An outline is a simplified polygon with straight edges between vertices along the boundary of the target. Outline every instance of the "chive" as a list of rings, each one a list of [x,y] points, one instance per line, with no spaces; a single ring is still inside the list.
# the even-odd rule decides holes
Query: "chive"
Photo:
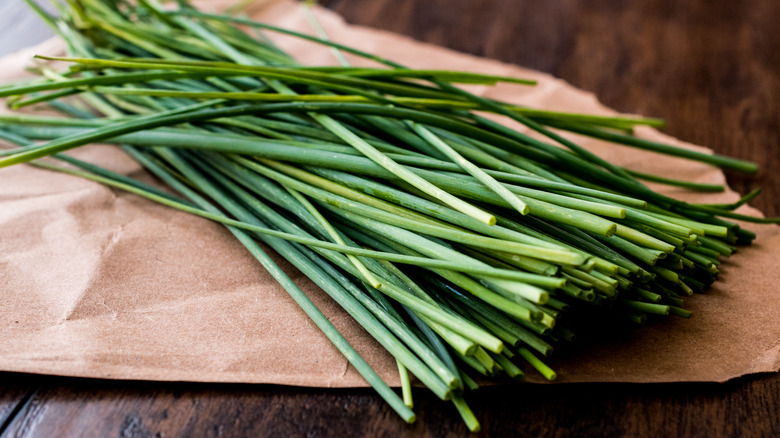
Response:
[[[462,167],[470,174],[493,191],[505,201],[523,215],[529,214],[529,207],[525,202],[472,163],[464,158],[448,145],[424,126],[418,124],[412,123],[412,129],[429,143],[458,165]],[[495,222],[495,218],[493,218],[493,223]]]
[[[678,180],[666,177],[663,177],[640,172],[633,170],[627,169],[627,172],[636,177],[648,181],[663,184],[671,186],[680,187],[692,190],[707,192],[721,192],[725,191],[725,187],[721,184],[714,184],[700,183]]]
[[[519,368],[506,357],[507,356],[502,355],[492,354],[491,357],[501,366],[508,377],[515,379],[522,379],[524,376],[524,374],[520,368]]]
[[[402,393],[404,405],[411,409],[414,407],[412,397],[411,385],[408,372],[405,366],[400,361],[396,360],[399,372],[401,383]]]
[[[620,303],[628,308],[643,312],[644,313],[662,315],[669,315],[670,311],[670,306],[665,305],[628,300],[621,300]]]
[[[540,360],[529,350],[523,347],[518,349],[518,352],[522,358],[526,361],[549,381],[553,381],[557,379],[557,374]]]
[[[471,410],[468,406],[465,401],[461,396],[457,394],[453,396],[453,402],[469,430],[471,432],[475,433],[480,431],[481,427],[478,421]]]
[[[667,154],[682,157],[715,165],[727,169],[735,170],[746,173],[755,174],[758,170],[757,164],[714,154],[709,154],[664,144],[636,137],[623,135],[600,129],[587,127],[583,125],[574,126],[569,124],[553,122],[552,124],[556,127],[573,132],[630,146]]]
[[[661,120],[624,116],[602,116],[542,110],[480,97],[456,87],[454,83],[533,85],[531,80],[445,70],[417,70],[331,41],[310,14],[317,38],[251,21],[201,13],[181,1],[179,11],[165,11],[153,0],[119,8],[105,0],[68,2],[57,19],[31,5],[67,41],[68,57],[52,58],[72,62],[65,73],[41,65],[38,78],[0,88],[14,108],[46,104],[75,118],[22,115],[0,115],[0,137],[15,146],[0,151],[0,167],[24,162],[95,181],[224,224],[281,283],[363,375],[407,422],[413,419],[409,371],[441,399],[451,399],[471,430],[480,426],[460,392],[478,387],[465,370],[470,369],[488,377],[523,375],[512,360],[517,354],[551,381],[557,375],[530,350],[547,357],[559,343],[576,338],[560,321],[569,314],[585,320],[610,315],[642,325],[650,315],[691,317],[680,297],[703,291],[718,278],[720,259],[757,237],[726,218],[772,223],[778,218],[750,218],[733,211],[758,196],[757,190],[731,204],[688,204],[650,190],[636,178],[698,190],[722,190],[722,186],[692,183],[648,175],[611,164],[550,129],[555,128],[748,172],[757,169],[752,163],[684,150],[629,135],[636,125],[661,126]],[[387,387],[256,244],[254,238],[266,242],[323,289],[396,358],[404,400]],[[183,195],[177,196],[64,154],[68,150],[96,141],[119,144],[129,155]],[[331,48],[342,67],[302,66],[263,35],[255,39],[233,25],[290,34]],[[483,117],[482,111],[507,116],[547,138],[540,140]],[[380,67],[350,67],[342,55],[347,52],[381,63]],[[47,155],[77,168],[37,161]]]
[[[689,318],[692,316],[692,312],[688,310],[675,306],[670,306],[670,310],[671,314],[685,318]]]

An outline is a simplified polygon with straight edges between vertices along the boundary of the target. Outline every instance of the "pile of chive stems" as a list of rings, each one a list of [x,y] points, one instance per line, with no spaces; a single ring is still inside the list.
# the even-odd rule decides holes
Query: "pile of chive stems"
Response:
[[[698,190],[724,190],[721,186],[683,182],[640,173],[607,162],[560,135],[563,130],[743,172],[756,173],[755,164],[644,140],[630,135],[634,125],[659,125],[658,119],[596,116],[538,110],[473,95],[454,84],[508,82],[531,87],[534,81],[462,72],[412,69],[329,40],[315,18],[311,22],[315,37],[236,17],[201,13],[182,1],[178,10],[166,10],[154,1],[69,0],[54,18],[31,0],[27,1],[67,43],[68,57],[37,65],[38,77],[0,88],[11,108],[45,104],[65,114],[65,118],[19,114],[0,117],[0,135],[7,147],[0,151],[0,167],[25,163],[86,178],[224,224],[303,309],[335,346],[406,422],[414,422],[409,373],[442,400],[451,400],[471,431],[480,426],[463,397],[483,378],[519,378],[532,369],[552,381],[557,374],[542,361],[558,346],[576,337],[566,321],[609,318],[642,324],[650,317],[690,317],[682,298],[704,290],[718,278],[720,258],[751,242],[756,235],[723,218],[776,222],[739,215],[732,211],[759,193],[754,191],[734,204],[688,204],[651,191],[640,179]],[[319,285],[396,359],[402,384],[400,397],[380,378],[260,246],[262,241]],[[63,154],[67,150],[95,142],[116,144],[178,194],[158,188]],[[270,31],[309,40],[333,52],[341,67],[303,67],[266,37]],[[491,113],[521,123],[541,136],[528,136],[478,114]],[[378,67],[349,67],[345,53],[372,60]]]

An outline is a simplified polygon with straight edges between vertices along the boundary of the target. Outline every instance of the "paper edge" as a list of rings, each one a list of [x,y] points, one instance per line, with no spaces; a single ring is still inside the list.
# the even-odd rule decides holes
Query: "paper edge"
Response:
[[[139,380],[161,382],[225,383],[237,383],[322,388],[367,388],[368,384],[362,386],[350,385],[332,385],[334,379],[329,379],[327,384],[311,383],[283,383],[225,378],[226,372],[220,372],[219,378],[210,379],[202,378],[203,371],[181,372],[169,380],[134,376],[121,366],[109,365],[108,369],[119,371],[123,376],[112,376],[113,372],[109,372],[104,376],[98,377],[93,373],[61,373],[39,366],[33,366],[24,370],[19,370],[14,367],[0,367],[6,372],[12,372],[65,377],[94,378],[121,381],[132,381]],[[757,355],[747,372],[740,374],[728,373],[717,380],[709,379],[629,381],[605,378],[585,381],[543,381],[540,375],[520,383],[545,385],[550,384],[597,384],[610,383],[633,384],[708,383],[726,383],[743,377],[764,374],[775,374],[780,372],[780,338],[773,346]],[[431,43],[417,40],[407,35],[361,25],[348,23],[343,17],[334,11],[317,6],[314,10],[318,14],[325,14],[338,21],[343,26],[404,40],[419,46],[468,58],[477,64],[490,64],[506,69],[521,68],[527,70],[531,69],[495,59],[482,57]],[[17,50],[0,58],[2,60],[23,58],[30,60],[38,53],[49,53],[56,50],[61,51],[64,46],[59,36],[53,36],[35,45]],[[619,112],[601,102],[596,93],[576,87],[564,80],[546,72],[534,70],[533,71],[586,97],[591,100],[607,113],[638,116],[638,114]],[[711,148],[681,140],[652,127],[642,126],[640,130],[650,132],[669,142],[682,147],[714,154]],[[722,181],[725,189],[723,194],[739,196],[738,192],[731,188],[722,170],[715,168],[718,176]],[[751,216],[764,217],[763,212],[747,205],[742,212]],[[287,3],[283,0],[272,0],[260,5],[264,9]],[[490,385],[506,385],[514,382],[494,382]],[[198,374],[197,379],[185,377],[190,374]],[[771,367],[774,371],[766,371],[763,367]],[[170,374],[170,368],[165,371]],[[772,224],[775,229],[779,226]]]

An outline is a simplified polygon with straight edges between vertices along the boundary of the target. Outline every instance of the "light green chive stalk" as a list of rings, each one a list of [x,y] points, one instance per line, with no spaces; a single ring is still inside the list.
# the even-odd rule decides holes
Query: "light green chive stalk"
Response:
[[[473,377],[515,380],[532,371],[552,381],[558,376],[545,362],[554,351],[575,340],[578,327],[597,323],[616,328],[675,316],[690,318],[683,297],[703,291],[719,277],[720,260],[757,236],[728,219],[777,223],[779,218],[752,218],[733,212],[759,194],[755,191],[732,204],[689,204],[650,190],[641,180],[705,191],[723,190],[722,186],[674,180],[613,165],[556,133],[561,130],[754,174],[755,164],[716,155],[696,153],[632,136],[635,125],[663,126],[658,119],[554,112],[476,96],[457,87],[460,83],[534,85],[534,80],[434,69],[416,70],[330,40],[309,9],[306,13],[318,37],[240,18],[202,13],[182,1],[177,11],[164,10],[153,0],[116,4],[105,0],[73,0],[54,18],[27,0],[66,41],[68,56],[42,59],[70,63],[66,70],[40,65],[41,76],[0,87],[0,94],[14,108],[48,105],[67,117],[14,114],[0,116],[0,137],[8,146],[0,152],[0,167],[24,163],[85,178],[223,224],[290,294],[344,356],[406,422],[414,421],[411,384],[418,383],[451,402],[472,432],[480,425],[464,398],[478,386]],[[396,359],[402,398],[387,386],[309,300],[257,245],[263,240],[320,287]],[[96,142],[118,145],[178,195],[68,156],[68,150]],[[272,43],[264,32],[282,33],[316,43],[332,51],[340,66],[302,66]],[[516,120],[542,135],[531,137],[478,114],[488,112]],[[372,66],[349,66],[345,54],[371,61]]]

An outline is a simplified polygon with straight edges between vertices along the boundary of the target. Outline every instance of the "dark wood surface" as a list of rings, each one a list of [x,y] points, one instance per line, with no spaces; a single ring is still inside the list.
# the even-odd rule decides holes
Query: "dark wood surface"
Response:
[[[463,51],[549,72],[595,94],[606,104],[622,111],[664,118],[668,121],[667,133],[730,155],[759,162],[764,172],[754,178],[728,174],[731,185],[741,193],[760,185],[765,193],[752,204],[770,215],[780,215],[780,35],[780,1],[615,1],[336,0],[325,3],[352,23],[378,27]],[[407,427],[375,394],[365,389],[331,390],[272,386],[108,381],[0,373],[0,432],[9,436],[169,437],[174,436],[389,436],[410,435],[443,436],[468,434],[453,408],[421,390],[415,390],[418,423]],[[780,374],[745,377],[725,384],[621,384],[519,385],[483,389],[472,399],[485,435],[581,436],[780,436]]]

